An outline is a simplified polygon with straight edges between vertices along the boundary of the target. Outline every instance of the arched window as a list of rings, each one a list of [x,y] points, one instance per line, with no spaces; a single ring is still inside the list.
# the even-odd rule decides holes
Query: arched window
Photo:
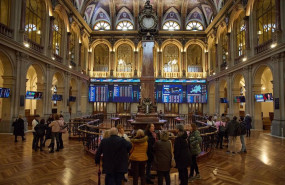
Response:
[[[179,72],[179,49],[176,45],[172,44],[168,44],[170,45],[165,46],[163,53],[163,64],[164,62],[163,68],[164,72]]]
[[[128,30],[133,30],[133,24],[131,22],[127,21],[122,21],[118,23],[116,29],[119,30],[127,31]]]
[[[165,30],[173,31],[176,30],[180,30],[180,26],[177,22],[173,21],[168,21],[164,23],[163,28]]]
[[[110,24],[108,22],[104,21],[101,21],[97,22],[94,26],[94,30],[97,30],[95,31],[100,30],[98,31],[110,30]]]
[[[190,21],[186,27],[186,30],[193,31],[202,31],[204,29],[201,23],[196,21],[191,21],[191,23]]]
[[[190,72],[202,72],[202,49],[199,45],[195,44],[191,44],[187,49],[187,71]]]
[[[222,59],[223,63],[226,63],[227,62],[228,54],[228,40],[227,33],[228,32],[224,31],[221,36],[220,38],[222,39],[220,39],[221,43],[222,55]]]
[[[94,64],[93,71],[108,71],[109,61],[109,49],[107,45],[103,44],[100,44],[96,46],[94,50]]]
[[[235,22],[235,26],[236,40],[236,53],[237,57],[243,56],[245,51],[245,25],[243,17],[244,19],[244,13],[241,13],[238,18]]]
[[[255,3],[257,3],[255,7],[256,7],[256,19],[257,27],[258,41],[258,45],[260,45],[272,39],[272,33],[275,32],[276,26],[276,13],[275,0],[260,0]]]
[[[72,61],[71,63],[73,62],[75,65],[74,61],[75,63],[75,45],[76,35],[72,29],[69,42],[69,51],[70,61]]]
[[[63,30],[63,26],[64,24],[62,20],[56,12],[54,15],[55,18],[53,28],[53,53],[60,56],[61,54],[61,46]]]
[[[133,52],[131,46],[127,44],[123,44],[119,46],[117,50],[117,71],[120,72],[132,72],[132,66],[133,56]]]
[[[44,14],[45,10],[44,9],[45,6],[42,0],[27,0],[26,3],[26,8],[25,27],[25,34],[27,38],[28,39],[38,44],[41,44],[41,39]]]
[[[0,0],[0,23],[5,24],[3,25],[9,26],[10,18],[11,1],[12,0]]]

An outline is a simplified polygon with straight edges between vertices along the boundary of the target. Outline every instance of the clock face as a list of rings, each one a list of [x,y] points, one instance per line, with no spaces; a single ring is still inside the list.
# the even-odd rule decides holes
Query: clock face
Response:
[[[148,19],[148,17],[144,17],[142,21],[143,25],[146,29],[149,29],[153,27],[155,23],[154,18],[153,17],[149,17]]]

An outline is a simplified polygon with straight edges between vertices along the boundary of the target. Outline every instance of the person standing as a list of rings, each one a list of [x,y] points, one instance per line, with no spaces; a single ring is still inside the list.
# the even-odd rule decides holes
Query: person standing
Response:
[[[226,129],[226,122],[225,117],[221,117],[223,118],[221,120],[216,122],[216,126],[218,133],[217,138],[217,142],[216,147],[217,149],[220,143],[220,149],[223,149],[223,139],[225,135]]]
[[[234,115],[233,120],[232,120],[227,124],[226,131],[228,135],[229,139],[229,144],[228,153],[236,154],[236,150],[235,147],[236,143],[237,131],[239,124],[237,121],[237,117],[235,116]]]
[[[197,157],[201,152],[201,150],[200,145],[202,141],[202,136],[201,138],[200,133],[197,129],[197,127],[195,123],[192,123],[190,126],[190,133],[188,137],[188,141],[190,146],[191,160],[191,165],[189,179],[191,181],[195,179],[200,179],[199,169],[198,168],[197,161]],[[194,175],[194,170],[196,174],[196,176],[194,176]]]
[[[118,132],[118,136],[123,138],[130,142],[131,142],[130,138],[125,134],[124,129],[122,124],[118,124],[120,125],[117,125]]]
[[[247,153],[245,141],[246,129],[246,123],[244,122],[244,118],[242,117],[240,117],[240,121],[239,125],[240,124],[239,126],[241,131],[240,135],[240,139],[242,146],[242,147],[239,153]]]
[[[59,149],[63,149],[64,148],[63,143],[62,134],[67,132],[67,128],[63,128],[65,124],[63,116],[64,115],[60,115],[59,118],[60,130],[58,134],[59,142]]]
[[[51,148],[50,146],[51,150],[50,148],[50,153],[54,153],[54,144],[55,146],[54,142],[56,141],[54,141],[56,138],[57,147],[56,151],[59,151],[59,136],[58,134],[60,130],[60,124],[59,117],[56,113],[54,117],[55,120],[50,124],[49,123],[49,127],[53,128],[52,129]]]
[[[143,130],[139,129],[137,132],[135,137],[131,141],[133,145],[131,152],[130,159],[131,163],[131,167],[133,175],[133,185],[138,185],[138,179],[140,176],[141,184],[141,185],[145,185],[146,181],[145,174],[145,170],[146,162],[148,159],[147,155],[148,143],[147,144],[148,137],[146,136],[145,135]]]
[[[163,185],[163,177],[165,178],[166,184],[166,185],[170,185],[170,174],[169,174],[171,166],[172,154],[172,145],[171,141],[167,140],[169,139],[169,133],[166,131],[162,131],[162,132],[160,135],[160,140],[155,143],[154,146],[154,162],[157,170],[158,180],[158,185]]]
[[[12,126],[14,127],[14,131],[13,133],[15,137],[15,142],[17,142],[17,136],[21,136],[22,137],[22,141],[25,141],[24,134],[24,120],[22,119],[22,115],[19,115],[17,119],[13,122]]]
[[[214,118],[211,116],[209,116],[207,122],[207,126],[215,126],[215,123],[212,119]]]
[[[110,137],[102,140],[97,151],[95,155],[95,164],[100,164],[101,155],[103,154],[103,173],[106,174],[105,179],[105,185],[121,185],[124,177],[124,174],[127,173],[128,169],[128,154],[132,148],[132,144],[124,139],[118,136],[118,132],[117,128],[111,128],[110,131]]]
[[[145,135],[148,136],[148,148],[147,153],[148,159],[146,169],[146,180],[148,184],[154,184],[153,181],[150,180],[152,179],[151,172],[151,168],[154,157],[153,154],[153,146],[155,143],[157,139],[157,134],[156,136],[154,124],[150,123],[152,124],[148,124],[146,128]]]
[[[251,133],[252,126],[251,122],[252,124],[252,119],[250,115],[248,113],[245,118],[246,130],[246,137],[250,137]]]
[[[46,144],[47,139],[51,139],[51,134],[52,132],[50,126],[49,128],[49,124],[53,121],[54,121],[53,115],[51,114],[47,120],[46,123],[46,129],[45,138],[43,143],[43,147],[45,147],[45,142]],[[51,146],[50,144],[49,147]]]
[[[38,143],[40,140],[40,151],[43,151],[42,147],[43,145],[43,140],[45,133],[45,128],[46,130],[45,124],[45,120],[43,119],[41,119],[40,123],[36,125],[34,129],[35,129],[36,133],[36,146],[34,150],[37,151],[38,147]]]
[[[188,183],[188,169],[186,169],[190,166],[191,158],[190,151],[188,142],[187,141],[187,133],[184,129],[184,127],[182,124],[178,124],[177,126],[176,124],[176,130],[178,133],[176,138],[174,142],[174,157],[176,164],[176,168],[178,168],[180,183],[180,185],[187,185]]]
[[[39,124],[39,120],[40,116],[37,114],[32,122],[32,126],[33,138],[32,149],[35,149],[36,147],[36,133],[34,129],[37,124]]]

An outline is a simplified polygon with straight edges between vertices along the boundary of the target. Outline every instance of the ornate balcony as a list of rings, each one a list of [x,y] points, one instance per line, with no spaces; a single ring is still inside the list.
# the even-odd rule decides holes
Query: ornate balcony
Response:
[[[116,73],[115,77],[124,78],[132,78],[133,76],[133,72],[116,72]]]
[[[272,39],[270,40],[269,40],[260,45],[256,47],[255,48],[255,52],[256,54],[260,53],[269,49],[272,43]]]
[[[62,63],[62,57],[56,54],[53,54],[55,62],[56,61]]]
[[[109,71],[92,71],[91,73],[92,75],[91,76],[95,78],[104,78],[109,77],[110,73],[109,75]]]
[[[227,63],[225,62],[221,64],[220,67],[221,71],[226,70],[227,66]]]
[[[166,78],[180,78],[181,76],[180,72],[163,72],[163,77]]]
[[[203,72],[187,72],[186,77],[189,78],[203,78]]]
[[[240,56],[236,58],[235,57],[234,64],[236,65],[242,62],[242,60],[244,57],[244,55],[242,55]]]
[[[28,38],[27,35],[24,35],[24,39],[26,43],[27,42],[28,43],[30,48],[42,53],[43,51],[43,46],[42,46]]]
[[[0,23],[0,34],[2,34],[10,38],[14,37],[13,36],[13,30],[9,28],[5,25]]]

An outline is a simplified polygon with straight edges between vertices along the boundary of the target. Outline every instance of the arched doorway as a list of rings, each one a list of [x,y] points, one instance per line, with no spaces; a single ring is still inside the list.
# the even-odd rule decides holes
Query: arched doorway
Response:
[[[228,114],[228,103],[227,90],[228,92],[227,87],[227,81],[225,80],[221,80],[219,88],[220,102],[219,100],[220,104],[220,114]]]
[[[14,85],[12,66],[10,59],[3,53],[0,51],[0,101],[0,132],[8,132],[10,131],[12,116],[12,108],[13,110],[12,104],[12,100],[11,93],[16,94],[11,91],[15,90]]]
[[[208,103],[209,107],[209,114],[214,114],[216,113],[215,108],[215,84],[210,84],[209,89],[209,105]]]
[[[69,94],[69,111],[71,118],[76,117],[77,110],[76,107],[76,101],[79,101],[77,100],[76,100],[78,91],[76,90],[78,89],[77,86],[77,81],[73,78],[70,79]]]
[[[233,84],[232,95],[234,103],[233,104],[233,115],[236,116],[240,117],[241,116],[245,117],[245,112],[246,100],[245,93],[246,89],[245,88],[245,80],[242,74],[238,74],[234,77]]]
[[[44,77],[43,72],[40,66],[36,64],[33,64],[29,66],[29,67],[26,74],[26,92],[25,111],[25,115],[29,124],[31,122],[33,118],[36,114],[43,116],[43,102],[44,102],[43,98],[44,98],[43,94],[45,91],[44,81]]]
[[[254,127],[255,129],[259,129],[270,130],[271,128],[271,123],[273,119],[274,114],[273,101],[273,87],[272,80],[273,82],[273,77],[271,69],[267,66],[263,65],[257,69],[254,79],[254,93],[255,97],[254,104]]]
[[[64,82],[63,75],[61,73],[57,72],[53,75],[52,81],[52,85],[51,89],[52,93],[52,97],[53,97],[51,101],[52,105],[51,107],[52,109],[52,113],[62,113],[64,105],[63,102],[64,98],[67,98],[65,97],[64,96]]]

